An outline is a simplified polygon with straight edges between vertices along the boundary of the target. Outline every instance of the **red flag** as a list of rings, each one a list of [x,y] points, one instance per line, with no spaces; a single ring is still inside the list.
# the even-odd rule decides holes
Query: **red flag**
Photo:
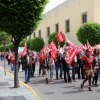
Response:
[[[51,41],[49,45],[48,46],[51,52],[52,58],[55,59],[56,57],[57,52],[56,43],[55,45],[54,41]]]
[[[93,53],[93,49],[88,41],[87,40],[87,44],[85,45],[87,45],[87,49],[91,50],[90,51],[90,55],[94,54]]]
[[[47,50],[46,46],[43,46],[42,50],[41,51],[45,53],[46,54],[47,54]]]
[[[78,53],[78,49],[77,46],[68,40],[67,41],[68,45],[67,50],[67,58],[66,62],[70,65],[71,65],[75,57]]]
[[[80,44],[82,45],[79,45],[79,50],[83,51],[87,49],[84,45]]]
[[[21,55],[23,56],[27,54],[27,44],[25,42],[24,47],[24,48]]]
[[[56,37],[58,41],[59,42],[63,42],[65,39],[65,37],[63,33],[61,32],[57,34]]]

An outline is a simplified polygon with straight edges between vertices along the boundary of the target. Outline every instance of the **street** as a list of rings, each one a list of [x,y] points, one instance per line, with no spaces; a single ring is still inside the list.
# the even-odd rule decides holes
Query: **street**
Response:
[[[44,99],[42,100],[100,100],[100,87],[93,87],[93,91],[92,92],[88,91],[88,81],[85,85],[83,90],[81,90],[80,85],[82,83],[82,79],[77,79],[77,74],[76,76],[76,80],[77,82],[67,83],[64,82],[64,79],[62,79],[56,80],[56,76],[54,74],[54,82],[50,82],[49,84],[46,84],[45,79],[46,78],[41,76],[41,78],[38,73],[39,73],[38,69],[39,69],[38,65],[36,66],[35,77],[31,78],[30,82],[28,83],[27,84],[32,87],[33,90],[42,98]],[[19,79],[23,81],[24,83],[24,78],[25,80],[24,75],[25,73],[23,72],[19,72]],[[10,67],[11,66],[7,65],[7,61],[6,64],[6,68],[10,73]],[[1,61],[0,62],[0,66],[3,66],[3,63],[5,62]],[[99,77],[98,84],[99,86],[100,84],[100,79]]]

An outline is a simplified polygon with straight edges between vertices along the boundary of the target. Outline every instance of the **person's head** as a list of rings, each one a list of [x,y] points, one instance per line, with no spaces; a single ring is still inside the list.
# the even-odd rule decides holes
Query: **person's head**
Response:
[[[64,51],[63,56],[66,57],[66,52],[65,53]]]
[[[90,50],[89,49],[85,49],[87,50],[85,51],[87,56],[91,55],[90,54]]]
[[[29,49],[28,51],[27,49],[27,55],[31,54],[30,53]]]
[[[98,49],[94,49],[94,55],[98,55],[99,54],[99,50]]]

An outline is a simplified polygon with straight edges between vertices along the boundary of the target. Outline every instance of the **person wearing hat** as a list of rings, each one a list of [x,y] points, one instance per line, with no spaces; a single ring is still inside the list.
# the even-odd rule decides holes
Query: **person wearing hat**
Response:
[[[85,78],[81,85],[81,89],[83,89],[84,85],[84,84],[88,79],[89,83],[89,88],[88,86],[89,91],[92,91],[91,84],[91,79],[93,74],[93,70],[92,65],[94,59],[93,56],[90,55],[90,51],[87,49],[86,48],[85,55],[82,56],[82,58],[84,66],[84,72],[86,77]]]

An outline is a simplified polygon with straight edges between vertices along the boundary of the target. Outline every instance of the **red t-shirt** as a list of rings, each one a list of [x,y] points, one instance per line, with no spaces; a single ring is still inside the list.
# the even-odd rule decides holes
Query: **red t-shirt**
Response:
[[[15,56],[11,55],[13,56],[10,56],[10,61],[11,63],[15,63]]]
[[[85,67],[85,68],[89,68],[93,66],[92,65],[94,58],[95,57],[91,56],[88,58],[84,55],[85,56],[82,56],[83,61],[86,62]],[[92,62],[89,62],[90,61]]]

